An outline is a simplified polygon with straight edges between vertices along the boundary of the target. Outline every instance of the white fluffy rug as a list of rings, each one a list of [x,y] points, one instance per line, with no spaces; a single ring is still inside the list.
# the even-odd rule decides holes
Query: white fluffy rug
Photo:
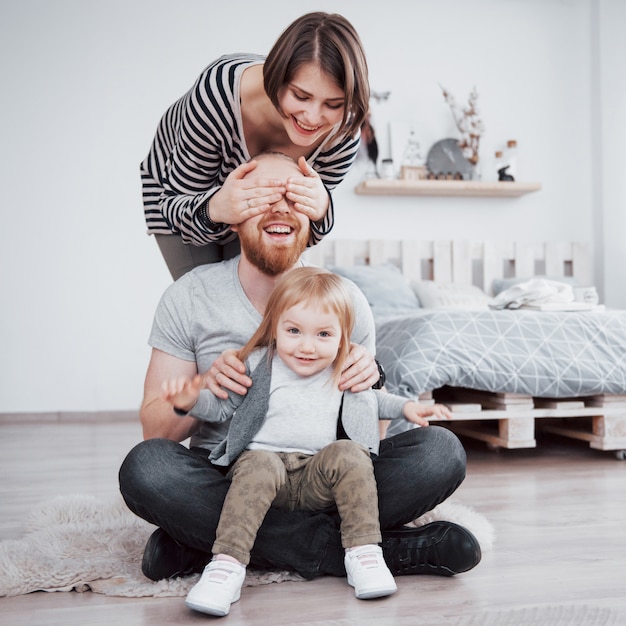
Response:
[[[140,597],[145,596],[184,596],[198,579],[199,575],[154,582],[144,577],[141,571],[141,560],[146,541],[155,528],[131,513],[121,499],[104,502],[90,496],[77,495],[56,498],[45,503],[31,513],[26,523],[26,532],[23,538],[16,540],[7,540],[0,543],[0,596],[13,596],[38,591],[91,591],[112,596]],[[490,550],[494,539],[494,528],[484,516],[461,504],[447,501],[412,524],[418,526],[437,520],[446,520],[458,523],[471,530],[480,542],[483,552]],[[257,572],[248,569],[245,586],[249,586],[291,580],[303,580],[299,575],[289,572]]]

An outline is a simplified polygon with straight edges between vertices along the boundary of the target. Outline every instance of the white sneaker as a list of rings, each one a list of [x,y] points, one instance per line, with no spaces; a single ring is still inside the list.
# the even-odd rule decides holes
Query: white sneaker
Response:
[[[385,596],[393,594],[397,589],[395,581],[384,560],[381,547],[372,544],[358,547],[346,552],[344,561],[347,574],[347,583],[354,587],[356,597],[360,599],[367,599]]]
[[[224,616],[228,614],[231,604],[239,600],[246,573],[246,567],[240,564],[222,560],[216,561],[212,560],[206,566],[199,581],[189,592],[184,603],[190,608],[205,613],[217,616]]]

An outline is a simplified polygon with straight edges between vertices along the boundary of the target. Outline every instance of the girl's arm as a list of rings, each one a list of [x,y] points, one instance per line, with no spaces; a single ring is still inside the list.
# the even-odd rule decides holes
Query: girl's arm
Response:
[[[196,375],[197,371],[195,362],[182,360],[157,349],[153,349],[144,384],[144,396],[140,410],[140,416],[144,439],[159,438],[164,438],[179,442],[185,440],[198,429],[199,421],[189,416],[182,418],[174,413],[171,403],[165,401],[162,397],[162,387],[163,381],[171,377],[179,377],[190,378]]]

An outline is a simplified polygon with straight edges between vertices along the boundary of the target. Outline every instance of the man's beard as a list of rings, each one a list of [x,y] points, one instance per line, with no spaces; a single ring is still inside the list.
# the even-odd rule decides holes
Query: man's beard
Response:
[[[266,244],[254,229],[252,233],[245,227],[238,229],[242,252],[255,267],[268,276],[277,276],[294,267],[307,246],[309,233],[299,229],[298,225],[294,225],[296,237],[293,243],[283,245],[279,244]]]

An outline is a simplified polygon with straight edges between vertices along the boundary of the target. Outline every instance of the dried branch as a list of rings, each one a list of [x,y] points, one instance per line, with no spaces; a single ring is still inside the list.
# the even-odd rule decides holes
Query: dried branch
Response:
[[[479,147],[480,139],[485,130],[484,125],[479,116],[479,111],[477,105],[478,93],[474,87],[469,96],[467,106],[460,111],[453,96],[444,87],[440,85],[445,101],[449,105],[455,124],[461,135],[459,142],[459,146],[467,160],[474,165],[478,164],[479,156]]]

